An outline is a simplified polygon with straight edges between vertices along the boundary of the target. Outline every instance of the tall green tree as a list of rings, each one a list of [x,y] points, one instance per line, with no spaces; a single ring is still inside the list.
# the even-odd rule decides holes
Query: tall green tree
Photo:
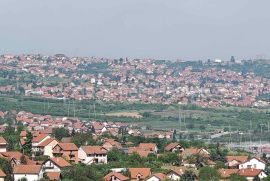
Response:
[[[217,170],[213,168],[206,166],[208,167],[203,167],[199,170],[199,174],[198,177],[199,181],[219,181],[219,174]]]
[[[196,176],[194,172],[190,170],[186,170],[182,176],[181,177],[180,181],[194,181],[196,178]]]
[[[54,128],[53,131],[53,133],[52,133],[56,139],[60,141],[63,137],[69,137],[70,136],[68,130],[64,128]]]
[[[28,131],[26,135],[25,145],[24,143],[23,147],[23,150],[24,154],[29,155],[27,156],[31,156],[32,152],[32,141],[33,137],[32,133]]]

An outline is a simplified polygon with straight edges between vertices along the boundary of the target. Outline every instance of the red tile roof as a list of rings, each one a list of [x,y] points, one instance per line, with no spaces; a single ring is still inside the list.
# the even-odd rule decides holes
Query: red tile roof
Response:
[[[237,169],[219,169],[218,171],[220,175],[221,178],[227,178],[231,176],[229,175],[236,174],[237,174],[239,170]]]
[[[14,167],[13,173],[16,174],[39,174],[39,173],[41,169],[41,165],[18,165]]]
[[[111,181],[113,176],[120,180],[121,181],[128,181],[129,179],[129,178],[125,176],[120,173],[115,172],[111,172],[104,177],[104,181]]]
[[[60,180],[60,172],[46,172],[46,176],[50,179],[48,180]]]
[[[156,173],[151,176],[154,176],[161,180],[165,180],[166,176],[165,174],[161,173]]]
[[[47,137],[49,135],[47,134],[38,134],[37,136],[32,139],[33,144],[34,143],[37,143],[41,141]]]
[[[0,171],[0,176],[1,178],[6,177],[6,175],[2,170],[1,168]]]
[[[55,140],[56,139],[50,138],[47,139],[39,144],[38,146],[40,147],[44,147],[51,143],[51,142]]]
[[[70,163],[63,158],[61,157],[54,157],[49,159],[59,167],[61,168],[71,166]]]
[[[179,145],[180,147],[180,144],[178,143],[172,143],[168,144],[165,148],[165,151],[170,151]]]
[[[82,150],[87,154],[106,154],[107,152],[108,151],[101,146],[81,146]]]
[[[0,137],[0,145],[6,145],[7,143],[5,139],[1,136]]]
[[[137,179],[138,174],[139,175],[142,176],[139,178],[144,179],[150,176],[151,174],[150,168],[130,168],[127,170],[129,170],[131,177],[131,179]]]
[[[59,143],[55,146],[59,145],[63,150],[68,151],[74,151],[78,150],[78,147],[73,143]]]
[[[139,146],[139,148],[150,151],[154,151],[156,147],[156,144],[154,143],[140,143]]]
[[[228,162],[230,162],[234,160],[238,161],[238,162],[242,163],[248,160],[248,156],[226,156],[227,163]]]
[[[146,157],[152,152],[144,150],[138,147],[129,147],[128,150],[128,154],[131,154],[136,153],[140,155],[140,157]]]
[[[254,177],[259,175],[262,171],[261,169],[256,169],[249,168],[245,169],[240,169],[238,173],[240,175],[246,177]]]

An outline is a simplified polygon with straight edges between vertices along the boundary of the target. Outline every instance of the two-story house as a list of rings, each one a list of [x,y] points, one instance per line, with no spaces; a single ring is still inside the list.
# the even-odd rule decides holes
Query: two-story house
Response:
[[[101,146],[81,146],[79,149],[78,154],[79,160],[83,163],[89,165],[94,163],[97,164],[106,164],[107,162],[107,150]]]
[[[250,168],[256,169],[265,170],[266,164],[266,162],[259,158],[254,157],[239,165],[239,169],[243,169]]]
[[[78,161],[78,147],[73,143],[58,143],[55,147],[54,145],[53,152],[53,156],[56,157],[62,157],[71,162],[78,163],[79,159]]]

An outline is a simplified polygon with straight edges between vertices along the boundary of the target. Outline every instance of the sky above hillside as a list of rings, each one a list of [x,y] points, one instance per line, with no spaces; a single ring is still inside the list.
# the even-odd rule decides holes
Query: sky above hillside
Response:
[[[7,53],[17,54],[22,53],[36,53],[49,54],[62,53],[72,56],[93,56],[119,58],[121,57],[142,58],[173,59],[203,59],[214,58],[229,59],[232,54],[237,58],[270,58],[270,15],[269,11],[270,1],[266,0],[255,1],[251,0],[75,0],[0,0],[0,54]]]

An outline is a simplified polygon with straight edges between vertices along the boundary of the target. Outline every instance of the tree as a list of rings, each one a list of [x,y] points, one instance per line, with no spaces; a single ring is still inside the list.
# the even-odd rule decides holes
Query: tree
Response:
[[[263,177],[262,181],[270,181],[270,176],[268,176],[264,178]]]
[[[196,178],[196,176],[194,172],[190,170],[186,170],[182,176],[181,177],[180,181],[194,181]]]
[[[168,163],[172,165],[180,165],[181,161],[180,160],[180,156],[179,158],[178,154],[174,153],[164,153],[164,154],[159,156],[159,160],[164,163]]]
[[[198,174],[199,181],[219,181],[219,175],[217,170],[213,168],[206,166],[207,167],[202,167],[199,171],[199,176]]]
[[[67,130],[64,128],[54,128],[53,131],[53,133],[52,133],[56,139],[60,141],[63,137],[67,137],[70,136],[68,130]]]
[[[118,161],[119,163],[122,159],[123,161],[123,157],[125,157],[125,155],[123,153],[116,149],[114,149],[110,150],[107,154],[108,162]]]
[[[12,180],[13,169],[12,168],[8,161],[3,158],[0,158],[0,169],[4,170],[3,171],[7,176],[6,175],[6,180]]]
[[[261,181],[261,180],[258,175],[254,177],[253,181]]]
[[[79,148],[82,145],[94,145],[95,143],[95,142],[92,137],[92,134],[90,133],[78,133],[76,134],[72,137],[72,139],[73,143],[77,145]]]
[[[241,176],[237,174],[232,174],[231,176],[230,174],[229,180],[232,181],[246,181],[245,177]]]
[[[25,144],[23,146],[23,150],[24,154],[29,155],[27,156],[31,156],[32,152],[32,141],[33,137],[32,133],[28,131],[26,137]]]
[[[173,141],[176,141],[176,130],[173,131],[173,135],[172,138],[173,136]]]

